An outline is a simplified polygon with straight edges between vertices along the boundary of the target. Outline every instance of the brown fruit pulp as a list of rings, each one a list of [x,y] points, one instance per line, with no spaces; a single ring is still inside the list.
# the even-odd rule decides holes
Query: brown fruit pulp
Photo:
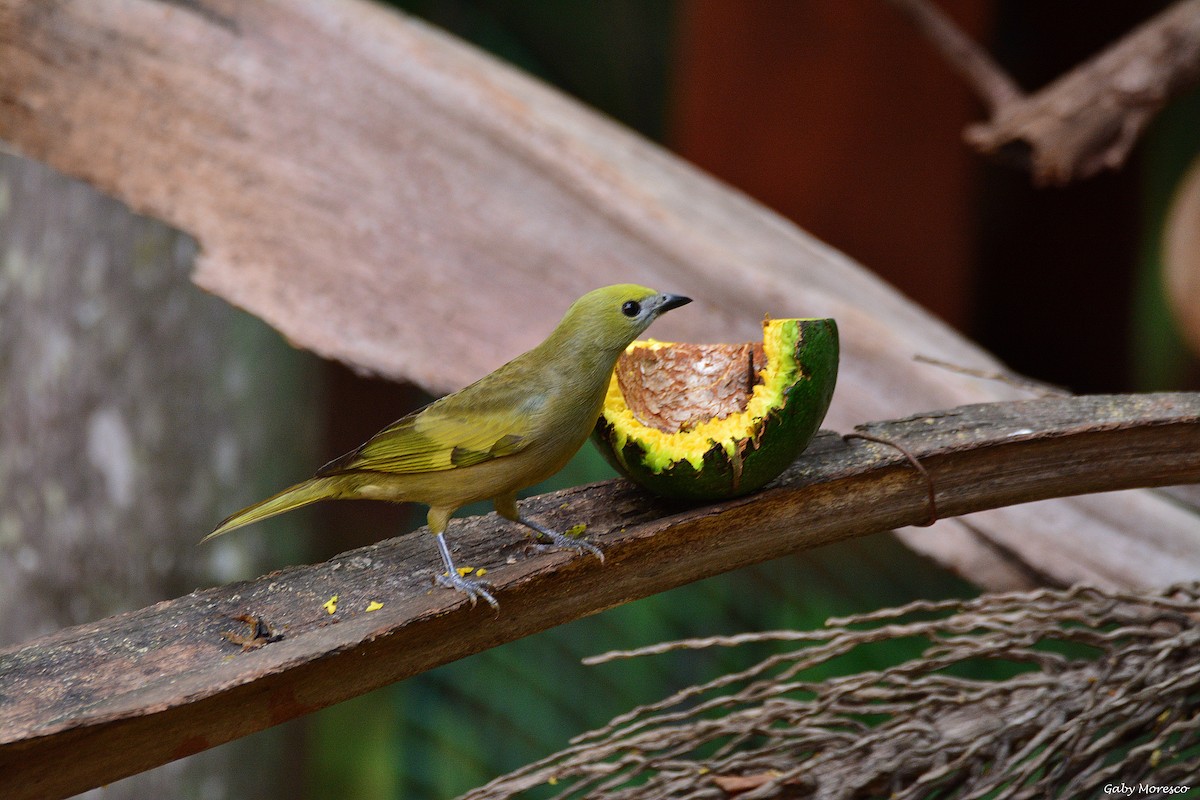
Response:
[[[745,411],[753,393],[754,386],[761,382],[761,370],[767,365],[762,343],[728,344],[695,344],[681,343],[657,347],[637,347],[622,354],[617,363],[616,376],[627,406],[640,423],[667,433],[682,432],[715,418],[720,419]]]

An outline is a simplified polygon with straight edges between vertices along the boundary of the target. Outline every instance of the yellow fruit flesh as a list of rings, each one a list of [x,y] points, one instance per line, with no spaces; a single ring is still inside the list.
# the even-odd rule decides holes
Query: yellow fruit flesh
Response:
[[[778,406],[784,389],[796,381],[798,368],[793,359],[779,357],[795,350],[800,329],[795,320],[773,320],[765,323],[762,344],[766,365],[759,373],[759,378],[743,411],[719,419],[715,418],[686,430],[670,433],[642,424],[625,402],[616,375],[611,378],[602,413],[614,429],[614,449],[619,453],[630,440],[639,443],[646,454],[644,464],[656,474],[681,461],[687,461],[697,470],[701,470],[704,454],[719,442],[730,457],[735,457],[740,443],[755,438],[762,419],[771,409]],[[654,350],[670,347],[671,343],[650,340],[634,342],[626,349],[647,348]]]

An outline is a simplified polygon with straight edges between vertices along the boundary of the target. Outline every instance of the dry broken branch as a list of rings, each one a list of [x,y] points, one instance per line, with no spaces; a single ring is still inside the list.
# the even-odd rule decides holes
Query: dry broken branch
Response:
[[[606,563],[561,552],[532,552],[517,527],[492,515],[455,522],[450,535],[460,563],[487,567],[501,609],[472,608],[460,594],[431,588],[436,558],[426,536],[402,536],[313,566],[288,568],[255,581],[202,591],[152,607],[57,633],[0,653],[0,779],[7,800],[63,797],[228,741],[467,655],[615,605],[732,569],[830,542],[926,520],[928,484],[893,447],[824,433],[778,481],[756,495],[698,508],[668,505],[618,481],[556,493],[524,503],[524,514],[561,528],[581,519],[606,555]],[[935,486],[940,513],[952,515],[1063,494],[1200,481],[1200,395],[1196,394],[1059,398],[964,407],[866,427],[870,435],[896,442],[921,460]],[[1164,559],[1140,558],[1134,568],[1142,581],[1163,583],[1200,573],[1200,554],[1193,549]]]
[[[1122,782],[1184,788],[1200,771],[1200,586],[1194,582],[1151,594],[1103,591],[1091,587],[991,596],[966,601],[918,602],[899,608],[828,621],[826,629],[808,632],[786,631],[669,643],[607,658],[760,642],[801,643],[740,672],[726,675],[621,715],[605,727],[576,738],[571,747],[465,795],[461,800],[500,800],[549,783],[557,785],[556,800],[583,798],[762,799],[796,797],[824,800],[962,798],[1100,797],[1106,784]],[[883,669],[817,681],[804,679],[806,671],[879,641],[915,640],[926,643],[921,656]],[[1017,674],[1001,681],[964,677],[964,669],[986,663],[1011,665]]]
[[[993,117],[987,122],[971,126],[964,136],[980,152],[1030,168],[1036,184],[1063,184],[1121,166],[1142,132],[1162,107],[1200,81],[1200,0],[1182,0],[1136,29],[1120,41],[1036,93],[1025,96],[989,56],[928,0],[890,0],[927,36],[986,103]]]

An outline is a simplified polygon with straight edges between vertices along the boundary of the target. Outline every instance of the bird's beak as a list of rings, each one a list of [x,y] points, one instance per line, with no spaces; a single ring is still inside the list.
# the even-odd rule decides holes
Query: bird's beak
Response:
[[[687,304],[692,302],[691,298],[679,295],[665,294],[661,294],[658,309],[658,313],[663,313],[667,311]]]

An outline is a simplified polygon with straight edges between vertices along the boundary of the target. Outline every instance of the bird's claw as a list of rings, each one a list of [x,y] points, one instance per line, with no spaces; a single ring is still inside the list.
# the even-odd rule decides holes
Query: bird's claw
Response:
[[[571,536],[549,529],[527,523],[534,531],[536,535],[550,540],[550,545],[558,548],[574,550],[578,552],[586,552],[595,556],[602,564],[605,560],[602,551],[595,545],[582,538]]]
[[[465,578],[464,573],[470,569],[461,571],[456,568],[443,532],[439,532],[436,537],[437,544],[446,571],[436,577],[436,581],[439,585],[464,593],[469,597],[472,607],[476,606],[477,599],[481,598],[498,611],[499,605],[490,592],[483,586],[490,586],[487,582]]]
[[[478,599],[482,599],[495,609],[499,610],[499,603],[485,587],[492,585],[483,581],[468,579],[456,573],[450,574],[441,574],[437,576],[436,581],[442,587],[453,589],[467,595],[473,608]]]

